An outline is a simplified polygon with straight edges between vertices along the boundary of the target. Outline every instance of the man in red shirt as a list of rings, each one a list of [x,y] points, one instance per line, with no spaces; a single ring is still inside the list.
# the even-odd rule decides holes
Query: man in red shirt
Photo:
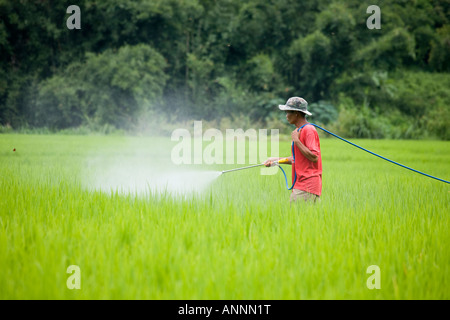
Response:
[[[306,119],[306,115],[312,115],[307,109],[307,102],[303,98],[297,97],[291,97],[286,103],[286,105],[279,105],[279,109],[286,112],[286,117],[289,123],[295,125],[296,129],[291,134],[292,140],[294,145],[293,149],[294,153],[289,164],[293,164],[292,169],[292,181],[295,181],[290,198],[290,202],[294,202],[300,199],[315,202],[320,199],[322,188],[322,164],[320,146],[320,141],[316,129]],[[266,166],[271,166],[272,162],[282,158],[269,158],[265,163]]]

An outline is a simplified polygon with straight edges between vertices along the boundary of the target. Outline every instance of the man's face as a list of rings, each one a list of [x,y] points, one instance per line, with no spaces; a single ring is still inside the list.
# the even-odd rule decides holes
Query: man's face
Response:
[[[286,115],[286,117],[287,121],[291,124],[295,124],[296,121],[298,116],[297,117],[297,113],[294,111],[285,111]]]

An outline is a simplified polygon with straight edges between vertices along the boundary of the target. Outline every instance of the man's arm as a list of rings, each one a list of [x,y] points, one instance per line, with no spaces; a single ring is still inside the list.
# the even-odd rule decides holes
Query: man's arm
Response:
[[[318,156],[312,152],[303,144],[301,142],[299,139],[299,134],[296,128],[291,134],[293,140],[295,145],[299,148],[300,152],[310,161],[314,162],[315,164],[318,160]]]

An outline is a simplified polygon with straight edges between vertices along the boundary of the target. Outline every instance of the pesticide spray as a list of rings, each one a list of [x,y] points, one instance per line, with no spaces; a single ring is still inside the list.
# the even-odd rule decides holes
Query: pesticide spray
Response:
[[[149,166],[148,163],[144,164],[139,164],[135,161],[126,165],[122,164],[114,164],[103,167],[96,165],[96,174],[91,177],[86,183],[89,189],[101,191],[106,193],[117,192],[120,194],[135,194],[141,196],[145,196],[149,194],[161,194],[184,195],[192,193],[201,192],[207,189],[215,179],[222,174],[219,172],[211,171],[189,170],[165,166]]]
[[[130,194],[141,196],[162,194],[183,195],[202,192],[208,189],[213,181],[220,176],[222,172],[212,171],[206,171],[201,168],[195,168],[175,165],[171,163],[167,148],[167,144],[156,142],[154,137],[150,142],[148,138],[130,138],[117,142],[113,145],[107,144],[100,148],[91,151],[85,160],[81,173],[81,182],[83,187],[91,191],[99,191],[106,194],[115,193],[126,195]]]

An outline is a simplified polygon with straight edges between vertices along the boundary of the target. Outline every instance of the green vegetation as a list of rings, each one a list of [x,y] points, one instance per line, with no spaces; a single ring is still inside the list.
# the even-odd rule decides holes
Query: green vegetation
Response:
[[[367,4],[357,0],[338,1],[334,0],[254,0],[250,1],[230,0],[217,1],[205,0],[82,0],[76,2],[81,10],[81,30],[69,30],[66,25],[68,3],[64,0],[22,1],[0,0],[0,131],[38,129],[54,131],[76,128],[86,132],[96,131],[111,132],[117,129],[129,132],[167,133],[166,124],[180,124],[189,120],[202,120],[219,123],[225,119],[235,127],[257,123],[268,127],[280,123],[276,105],[285,101],[291,96],[302,96],[312,105],[321,105],[320,112],[340,115],[330,119],[318,112],[311,120],[320,124],[329,124],[338,134],[353,137],[449,140],[450,75],[449,8],[446,0],[381,0],[376,3],[381,9],[381,30],[366,28]]]
[[[151,170],[153,162],[168,163],[171,142],[165,138],[3,134],[0,142],[0,299],[449,299],[450,274],[449,269],[450,254],[448,206],[450,195],[447,185],[385,162],[335,139],[322,139],[324,182],[322,201],[318,204],[289,207],[289,196],[282,175],[262,176],[257,168],[221,176],[202,192],[178,197],[163,191],[141,196],[134,193],[102,192],[85,188],[85,179],[95,176],[95,168],[89,166],[91,159],[120,157],[124,161],[140,160]],[[442,141],[409,141],[361,140],[354,142],[399,162],[442,178],[449,178],[450,144]],[[81,272],[81,290],[69,290],[65,284],[69,276],[65,271],[69,265],[79,265]],[[381,274],[381,289],[369,290],[365,283],[370,276],[366,271],[370,265],[379,265]],[[225,170],[229,165],[215,165],[198,168],[204,170]],[[281,144],[283,155],[289,155],[289,140]]]

